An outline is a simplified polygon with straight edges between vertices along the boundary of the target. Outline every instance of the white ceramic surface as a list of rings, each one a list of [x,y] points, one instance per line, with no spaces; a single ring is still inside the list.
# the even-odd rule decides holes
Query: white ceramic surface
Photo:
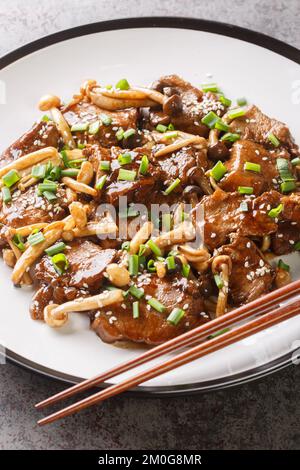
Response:
[[[177,73],[197,85],[206,81],[218,81],[227,96],[234,98],[244,96],[261,107],[264,112],[287,123],[299,144],[300,140],[299,115],[300,105],[296,103],[293,86],[300,77],[300,66],[290,60],[263,48],[240,40],[215,34],[190,30],[162,28],[143,28],[96,33],[55,44],[28,55],[0,71],[0,80],[6,84],[6,103],[0,104],[0,151],[6,147],[32,124],[40,115],[35,105],[44,93],[54,93],[68,100],[86,78],[95,78],[103,84],[114,83],[123,77],[136,84],[146,84],[163,74]],[[102,343],[90,329],[88,319],[76,313],[65,328],[52,330],[40,322],[30,320],[28,309],[32,292],[25,289],[15,289],[10,281],[10,270],[0,262],[0,293],[1,297],[0,320],[0,342],[9,349],[28,360],[59,373],[84,378],[92,376],[116,364],[140,354],[141,349],[122,349]],[[300,345],[300,316],[232,346],[156,379],[145,385],[168,386],[191,384],[218,379],[256,368],[288,353]],[[300,277],[299,255],[288,256],[294,277]]]

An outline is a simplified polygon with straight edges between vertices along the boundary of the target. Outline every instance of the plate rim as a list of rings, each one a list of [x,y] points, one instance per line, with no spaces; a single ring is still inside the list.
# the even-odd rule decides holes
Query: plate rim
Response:
[[[0,58],[0,70],[28,55],[52,45],[74,38],[107,31],[142,28],[164,28],[194,30],[212,33],[237,39],[268,49],[300,65],[300,50],[295,47],[284,42],[259,32],[231,24],[202,19],[183,17],[179,16],[175,17],[170,16],[164,17],[155,16],[139,18],[135,17],[117,19],[86,24],[67,29],[48,35],[24,45],[8,53]],[[286,354],[255,368],[240,373],[234,374],[214,380],[187,384],[167,386],[140,386],[126,394],[141,396],[181,396],[223,389],[243,384],[266,376],[292,364],[292,352]],[[19,355],[13,351],[5,350],[5,357],[9,362],[48,378],[67,383],[78,383],[84,379],[76,377],[48,368]],[[106,381],[100,388],[108,387],[112,384]]]

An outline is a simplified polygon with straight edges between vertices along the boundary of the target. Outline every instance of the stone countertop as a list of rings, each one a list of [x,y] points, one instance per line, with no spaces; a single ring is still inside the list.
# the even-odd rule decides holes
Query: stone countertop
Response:
[[[39,414],[33,409],[33,404],[63,388],[62,384],[42,377],[9,364],[0,365],[0,449],[178,449],[300,449],[299,419],[300,415],[300,396],[299,391],[300,367],[292,366],[264,379],[235,388],[187,397],[171,398],[137,398],[126,396],[118,397],[63,421],[41,429],[35,424]],[[83,0],[26,0],[0,0],[0,56],[30,41],[63,29],[91,22],[131,16],[185,16],[211,19],[235,24],[265,33],[300,48],[299,22],[300,4],[299,0],[254,0],[250,2],[243,0],[217,0],[211,3],[204,0],[153,0],[149,2],[142,0],[131,0],[125,1]]]

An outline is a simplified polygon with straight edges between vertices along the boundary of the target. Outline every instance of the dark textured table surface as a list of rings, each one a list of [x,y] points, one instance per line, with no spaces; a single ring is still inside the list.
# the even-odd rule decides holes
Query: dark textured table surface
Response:
[[[170,399],[162,398],[150,399],[122,396],[56,424],[40,430],[35,423],[39,415],[33,408],[33,404],[61,389],[63,385],[36,375],[10,364],[0,365],[0,449],[211,449],[300,449],[300,386],[300,367],[292,366],[262,380],[239,387],[211,393]],[[151,0],[113,1],[91,0],[49,0],[45,1],[35,0],[0,0],[0,55],[25,43],[55,31],[84,23],[128,16],[171,15],[202,17],[231,23],[261,31],[285,41],[300,48],[300,2],[296,0],[261,0],[245,1],[217,0],[213,2],[198,0]]]

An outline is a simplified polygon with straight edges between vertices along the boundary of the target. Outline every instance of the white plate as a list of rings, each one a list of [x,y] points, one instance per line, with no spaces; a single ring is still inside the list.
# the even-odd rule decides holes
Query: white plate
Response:
[[[205,21],[186,19],[143,19],[120,20],[81,27],[54,35],[31,44],[1,59],[0,120],[0,144],[2,150],[27,129],[40,115],[35,105],[44,93],[54,93],[66,99],[79,89],[80,84],[87,78],[95,78],[102,83],[114,83],[123,76],[135,84],[147,84],[161,75],[176,73],[197,85],[206,81],[217,81],[229,97],[245,96],[259,106],[266,113],[287,123],[296,139],[300,143],[299,112],[300,108],[299,99],[300,59],[299,51],[276,40],[239,28]],[[10,359],[45,374],[68,381],[74,381],[92,376],[141,353],[141,349],[121,349],[101,342],[94,333],[90,331],[88,319],[80,314],[74,315],[67,326],[58,330],[50,329],[42,323],[31,320],[28,311],[32,292],[14,288],[10,281],[10,270],[0,262],[0,290],[1,302],[0,325],[0,341],[6,348]],[[149,382],[138,389],[143,392],[160,393],[182,393],[231,385],[253,378],[274,370],[290,362],[292,352],[300,346],[300,316],[270,329]],[[289,259],[295,277],[300,277],[299,255],[291,255]],[[3,103],[3,84],[6,84],[6,102]]]

